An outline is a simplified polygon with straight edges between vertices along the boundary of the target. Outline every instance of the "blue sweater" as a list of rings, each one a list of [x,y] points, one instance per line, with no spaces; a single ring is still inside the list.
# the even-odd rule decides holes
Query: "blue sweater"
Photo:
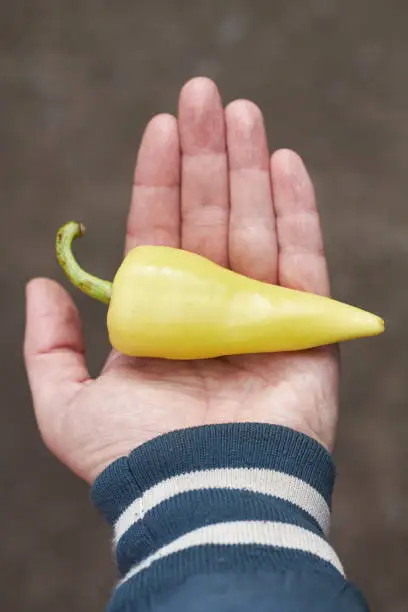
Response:
[[[93,500],[114,530],[114,543],[118,567],[122,577],[114,591],[108,608],[109,612],[302,612],[367,612],[368,608],[361,594],[346,578],[340,561],[327,540],[334,475],[332,458],[323,447],[309,437],[286,428],[266,424],[248,423],[206,426],[172,432],[148,442],[112,464],[97,478],[92,490]]]

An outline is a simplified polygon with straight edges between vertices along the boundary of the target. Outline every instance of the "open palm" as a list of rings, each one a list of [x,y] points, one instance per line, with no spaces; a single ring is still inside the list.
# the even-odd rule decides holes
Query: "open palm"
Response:
[[[211,423],[252,421],[274,423],[294,428],[316,438],[329,448],[333,442],[337,413],[338,360],[334,347],[288,354],[251,355],[187,362],[127,358],[113,350],[100,376],[93,381],[87,370],[79,315],[69,295],[55,281],[37,278],[28,285],[25,357],[37,420],[45,443],[73,471],[90,482],[112,461],[154,437],[172,430]],[[253,103],[241,100],[233,102],[224,110],[216,86],[209,80],[201,78],[190,81],[181,91],[178,120],[170,115],[158,115],[147,126],[138,157],[126,238],[126,250],[142,244],[168,245],[197,252],[240,273],[265,281],[328,295],[329,284],[313,187],[301,160],[295,153],[283,149],[269,156],[262,114]]]

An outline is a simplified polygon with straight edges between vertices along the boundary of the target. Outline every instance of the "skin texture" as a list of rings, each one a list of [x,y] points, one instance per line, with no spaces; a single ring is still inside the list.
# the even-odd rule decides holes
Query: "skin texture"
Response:
[[[299,353],[238,356],[207,361],[177,362],[130,358],[112,351],[99,377],[90,379],[84,355],[85,350],[79,315],[71,298],[60,285],[50,279],[34,279],[27,285],[27,311],[24,353],[37,422],[45,444],[69,468],[89,483],[111,462],[157,435],[181,428],[213,423],[255,421],[284,425],[306,433],[331,449],[334,441],[338,404],[338,351],[336,345]],[[138,155],[126,234],[125,249],[144,244],[175,246],[196,252],[236,271],[260,280],[329,296],[329,282],[313,186],[302,162],[296,153],[284,150],[269,154],[261,111],[250,101],[236,100],[224,109],[216,84],[203,77],[187,82],[180,94],[178,119],[169,115],[157,115],[147,126]]]

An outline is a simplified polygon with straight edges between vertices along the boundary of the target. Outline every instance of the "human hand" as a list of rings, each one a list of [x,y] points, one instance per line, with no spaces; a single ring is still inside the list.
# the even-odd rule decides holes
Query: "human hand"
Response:
[[[173,430],[207,424],[252,421],[283,425],[305,433],[330,449],[334,438],[337,417],[338,350],[332,346],[295,353],[234,356],[210,360],[183,362],[129,358],[112,351],[100,375],[95,380],[91,379],[86,365],[80,319],[72,299],[60,285],[48,279],[35,279],[27,286],[27,315],[24,354],[38,425],[45,443],[57,457],[79,476],[91,483],[106,466],[148,440]],[[313,186],[300,158],[293,152],[281,150],[269,157],[262,113],[253,103],[241,100],[231,103],[224,111],[216,85],[207,79],[199,78],[188,82],[180,93],[179,120],[169,115],[157,115],[147,126],[139,152],[126,236],[126,251],[141,244],[167,245],[197,252],[242,274],[288,287],[328,295],[329,283]]]

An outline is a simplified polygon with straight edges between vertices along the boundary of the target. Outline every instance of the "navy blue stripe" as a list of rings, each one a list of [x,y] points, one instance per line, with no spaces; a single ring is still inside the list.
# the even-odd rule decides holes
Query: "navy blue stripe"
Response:
[[[268,468],[298,477],[319,491],[330,507],[335,473],[333,461],[329,453],[318,443],[305,435],[284,427],[259,423],[236,423],[204,426],[176,431],[156,438],[142,445],[132,452],[128,459],[120,459],[107,468],[96,480],[92,490],[92,496],[95,503],[109,522],[113,523],[127,506],[145,491],[161,481],[179,474],[200,470],[223,468]]]
[[[317,572],[321,586],[328,583],[341,589],[346,587],[347,583],[338,571],[330,564],[311,554],[294,550],[274,548],[255,545],[235,546],[214,546],[194,547],[169,556],[155,562],[149,567],[133,577],[122,585],[118,587],[108,612],[134,609],[125,607],[131,602],[141,607],[143,602],[150,601],[154,593],[160,593],[164,596],[171,591],[182,585],[191,577],[198,575],[219,574],[229,572],[252,574],[255,580],[255,572],[264,571],[278,573],[280,582],[287,580],[288,573],[299,573],[311,580]]]
[[[177,495],[163,502],[147,513],[144,518],[133,525],[119,541],[116,552],[119,570],[123,575],[134,565],[170,542],[195,529],[208,525],[224,522],[244,520],[273,521],[293,524],[304,528],[320,536],[323,535],[321,529],[309,515],[296,506],[273,496],[253,493],[248,491],[219,489],[209,489],[189,492]]]
[[[124,457],[117,460],[107,467],[96,479],[91,489],[91,497],[94,503],[108,522],[112,525],[127,507],[136,499],[140,496],[140,490],[129,467],[128,459]]]

